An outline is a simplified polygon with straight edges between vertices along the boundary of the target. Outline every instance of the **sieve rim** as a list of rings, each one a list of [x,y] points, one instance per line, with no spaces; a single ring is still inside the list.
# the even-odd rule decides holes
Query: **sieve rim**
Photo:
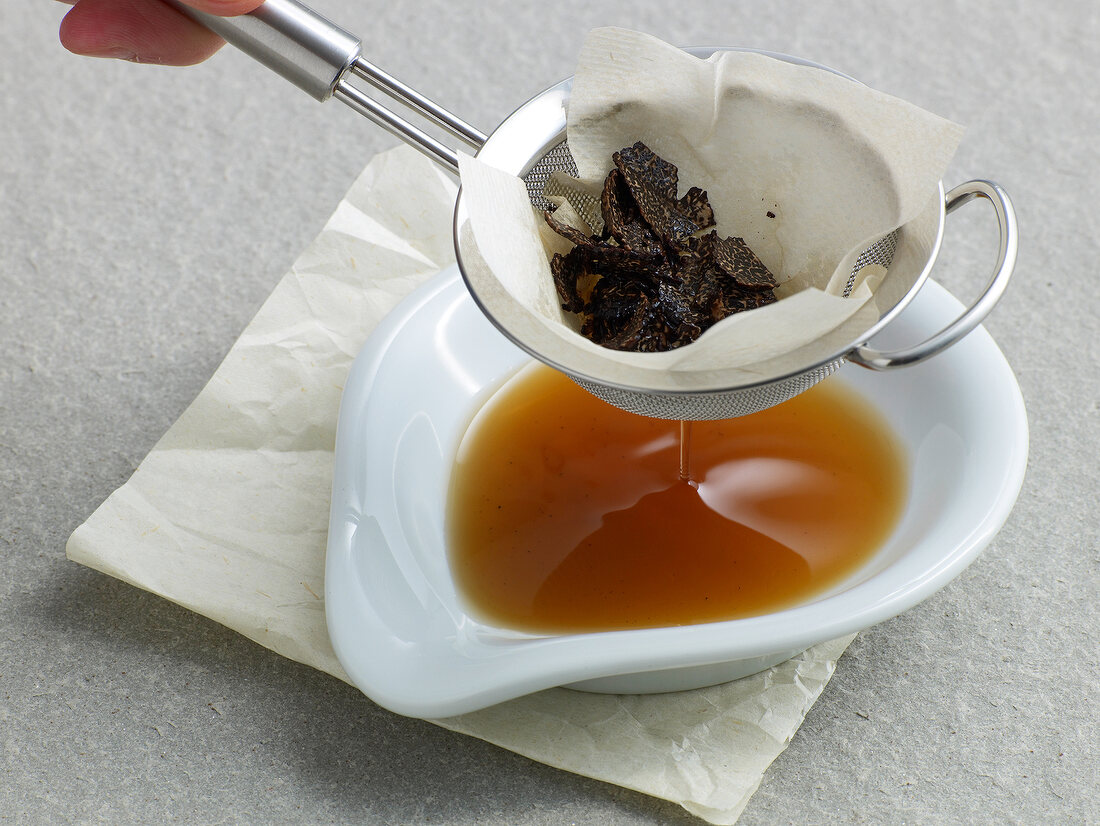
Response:
[[[918,276],[904,295],[871,325],[848,343],[798,366],[769,375],[757,381],[733,384],[720,382],[691,388],[663,387],[640,387],[595,376],[547,357],[520,339],[501,323],[470,283],[460,240],[461,231],[467,220],[461,181],[457,192],[452,224],[453,243],[459,272],[470,296],[483,315],[512,343],[537,360],[581,382],[596,384],[622,392],[651,396],[684,398],[752,390],[791,380],[847,358],[866,344],[908,306],[930,276],[941,249],[946,219],[946,194],[942,180],[937,183],[937,224],[928,255]],[[566,139],[566,110],[573,79],[568,77],[528,99],[498,125],[475,155],[491,166],[523,179],[548,152]],[[858,83],[856,79],[830,67],[797,56],[745,47],[682,47],[685,52],[704,59],[723,51],[749,52],[828,72]]]

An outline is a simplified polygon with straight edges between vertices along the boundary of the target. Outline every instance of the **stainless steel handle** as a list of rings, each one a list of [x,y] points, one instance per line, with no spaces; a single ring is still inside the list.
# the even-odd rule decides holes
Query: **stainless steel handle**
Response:
[[[983,180],[972,180],[954,188],[946,195],[945,210],[949,214],[964,204],[979,197],[989,200],[994,207],[1000,235],[998,256],[991,279],[978,299],[956,320],[940,332],[916,346],[890,352],[882,352],[865,345],[856,347],[847,357],[852,362],[871,369],[884,370],[916,364],[928,359],[951,346],[969,333],[982,321],[1003,295],[1013,271],[1018,252],[1018,231],[1014,209],[1006,192],[995,183]]]
[[[319,101],[327,100],[346,71],[360,54],[360,39],[295,0],[268,0],[251,13],[233,17],[222,17],[198,11],[177,0],[163,0],[179,11],[220,36],[239,49],[293,83]]]
[[[228,42],[293,83],[319,101],[336,98],[457,174],[458,164],[457,152],[368,96],[350,82],[352,77],[360,78],[476,149],[484,143],[487,136],[450,112],[388,74],[362,57],[360,39],[295,0],[268,0],[249,14],[232,17],[222,17],[198,11],[177,0],[162,0],[177,10],[222,37]]]

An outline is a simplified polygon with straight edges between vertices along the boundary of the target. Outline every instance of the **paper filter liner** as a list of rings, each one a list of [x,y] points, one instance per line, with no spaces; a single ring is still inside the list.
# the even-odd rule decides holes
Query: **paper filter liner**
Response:
[[[720,236],[741,236],[778,279],[777,303],[723,319],[693,343],[661,354],[612,351],[581,337],[577,318],[561,309],[548,262],[561,245],[548,235],[521,179],[465,155],[459,162],[467,221],[457,229],[466,279],[485,311],[519,343],[551,365],[612,385],[658,391],[685,392],[751,385],[806,368],[854,343],[912,288],[924,271],[939,228],[943,197],[938,183],[961,138],[962,128],[915,106],[828,71],[750,52],[720,51],[705,61],[648,35],[619,29],[596,29],[585,39],[567,108],[567,139],[584,187],[598,186],[612,166],[612,153],[639,140],[679,168],[680,195],[691,185],[707,189]],[[873,243],[899,227],[898,249],[888,270],[875,264],[858,271],[849,297],[842,296],[858,256]]]

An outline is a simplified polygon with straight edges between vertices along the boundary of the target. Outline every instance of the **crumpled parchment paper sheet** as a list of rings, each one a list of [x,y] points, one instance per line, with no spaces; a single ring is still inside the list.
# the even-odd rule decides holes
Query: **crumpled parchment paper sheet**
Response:
[[[399,300],[453,260],[451,220],[456,188],[452,179],[414,151],[404,146],[373,158],[317,238],[284,277],[197,398],[157,444],[127,483],[112,494],[68,540],[69,558],[153,592],[226,625],[278,653],[347,680],[328,640],[324,611],[324,561],[337,412],[342,385],[354,357],[373,328]],[[772,760],[783,750],[827,682],[851,637],[822,644],[770,670],[732,683],[694,691],[648,696],[598,695],[556,688],[463,716],[433,721],[444,727],[487,740],[544,763],[677,802],[713,824],[735,822]]]

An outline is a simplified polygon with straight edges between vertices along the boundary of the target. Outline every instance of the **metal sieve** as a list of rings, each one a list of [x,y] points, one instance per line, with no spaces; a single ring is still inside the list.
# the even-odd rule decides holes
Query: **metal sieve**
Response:
[[[695,420],[728,418],[756,412],[790,399],[836,371],[846,361],[879,371],[920,363],[954,344],[975,328],[999,300],[1011,276],[1017,255],[1017,225],[1010,198],[996,183],[974,179],[941,194],[932,241],[912,287],[852,341],[823,353],[811,347],[800,349],[801,361],[753,383],[690,389],[619,386],[552,362],[501,324],[481,296],[469,289],[476,304],[503,334],[535,358],[563,372],[592,394],[624,410],[656,418]],[[198,12],[174,0],[164,0],[323,102],[333,96],[457,174],[459,153],[377,102],[352,83],[359,79],[465,142],[488,164],[524,179],[534,207],[548,208],[542,189],[553,171],[577,172],[565,138],[565,108],[572,80],[563,81],[527,101],[488,136],[362,58],[360,40],[294,0],[269,0],[249,14],[227,19]],[[883,353],[867,343],[913,299],[928,276],[939,252],[946,215],[975,198],[987,199],[993,206],[999,231],[999,248],[992,276],[980,296],[952,323],[919,345]],[[847,295],[859,269],[873,262],[889,268],[894,262],[903,228],[885,236],[861,253],[848,280]],[[466,218],[461,189],[455,211],[454,229],[459,267],[466,277],[463,245],[458,241]],[[772,57],[829,71],[827,67],[789,56],[764,52]],[[704,47],[687,51],[704,58],[718,50]]]

